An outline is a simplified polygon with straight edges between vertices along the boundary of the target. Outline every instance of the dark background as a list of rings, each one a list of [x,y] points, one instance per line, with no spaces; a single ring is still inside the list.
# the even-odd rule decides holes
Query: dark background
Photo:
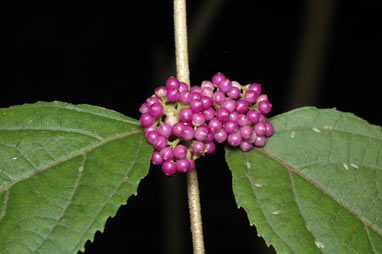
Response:
[[[188,3],[188,17],[191,83],[196,86],[219,71],[243,84],[257,82],[262,84],[273,105],[271,116],[305,105],[313,105],[322,108],[336,108],[343,111],[352,112],[374,124],[381,124],[382,118],[379,87],[381,83],[379,50],[381,43],[376,37],[382,32],[378,22],[381,10],[374,1],[364,1],[362,5],[349,1],[320,0],[300,1],[251,1],[195,0]],[[172,1],[129,1],[126,7],[99,9],[75,8],[45,9],[28,9],[18,8],[8,9],[7,29],[8,53],[6,81],[1,84],[0,107],[43,101],[59,100],[76,104],[85,103],[109,108],[135,118],[139,117],[138,108],[157,86],[162,85],[171,74],[175,76]],[[149,174],[139,186],[138,196],[130,198],[126,206],[120,208],[116,217],[108,220],[103,234],[98,232],[93,243],[87,242],[85,254],[96,253],[106,250],[111,253],[192,253],[184,175],[178,174],[172,178],[161,175],[159,168],[152,166]],[[200,185],[205,244],[207,253],[274,253],[273,248],[267,248],[263,240],[257,237],[256,228],[250,227],[244,211],[236,207],[231,186],[231,175],[224,160],[223,147],[218,146],[217,152],[197,161]]]

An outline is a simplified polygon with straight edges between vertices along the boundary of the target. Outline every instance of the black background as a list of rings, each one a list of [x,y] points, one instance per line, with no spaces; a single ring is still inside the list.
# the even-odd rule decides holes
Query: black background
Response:
[[[313,98],[308,102],[298,97],[291,102],[296,75],[299,71],[299,59],[309,18],[310,1],[207,1],[195,0],[188,3],[188,16],[190,47],[190,72],[192,85],[198,85],[219,71],[231,79],[244,83],[259,82],[273,103],[272,116],[299,106],[312,105],[322,108],[336,108],[343,111],[352,112],[374,124],[381,124],[382,119],[379,87],[381,83],[379,49],[381,45],[377,38],[381,30],[377,23],[381,9],[372,3],[355,4],[350,1],[334,1],[329,5],[332,11],[332,17],[326,30],[327,37],[319,55],[318,73],[315,79],[317,86]],[[7,30],[6,36],[8,57],[6,79],[1,86],[0,107],[43,101],[59,100],[76,104],[86,103],[112,109],[135,118],[139,117],[138,108],[157,86],[163,85],[168,76],[175,75],[172,1],[129,1],[126,7],[99,9],[78,8],[36,9],[18,8],[8,9]],[[166,177],[161,174],[159,168],[152,166],[149,174],[142,182],[138,190],[138,196],[130,198],[127,205],[120,208],[116,217],[108,220],[103,234],[98,232],[93,243],[87,242],[85,254],[109,250],[108,253],[192,253],[184,175],[180,174],[173,177]],[[273,253],[257,235],[255,228],[249,226],[245,211],[236,207],[231,186],[231,175],[224,160],[223,147],[218,146],[216,153],[201,159],[197,163],[200,184],[205,243],[207,253]],[[308,84],[301,89],[313,89]],[[323,8],[322,13],[331,11]],[[204,7],[211,2],[211,8]],[[313,32],[318,36],[322,31]]]

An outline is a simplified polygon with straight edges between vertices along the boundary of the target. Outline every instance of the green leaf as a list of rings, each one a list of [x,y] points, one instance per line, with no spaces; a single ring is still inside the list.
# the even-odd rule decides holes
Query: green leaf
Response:
[[[259,234],[280,253],[382,253],[382,136],[381,127],[372,125],[350,113],[345,113],[332,109],[319,109],[308,107],[294,110],[271,119],[276,131],[263,149],[254,149],[246,153],[226,147],[226,159],[232,172],[234,193],[238,206],[245,208],[251,225],[255,224]]]
[[[84,244],[88,239],[92,240],[96,231],[103,230],[107,217],[115,215],[118,208],[125,203],[128,197],[136,193],[139,182],[147,175],[150,163],[151,148],[145,140],[139,122],[116,112],[102,108],[88,105],[75,105],[59,102],[40,102],[0,109],[0,254],[49,253],[76,253],[84,248]]]

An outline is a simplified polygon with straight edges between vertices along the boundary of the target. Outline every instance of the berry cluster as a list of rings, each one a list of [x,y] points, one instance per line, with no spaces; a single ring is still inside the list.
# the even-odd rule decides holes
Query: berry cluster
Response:
[[[267,137],[273,134],[274,129],[272,124],[268,122],[265,114],[269,113],[272,107],[266,94],[261,94],[261,85],[256,83],[242,86],[237,81],[231,81],[222,74],[217,72],[210,81],[203,81],[201,86],[194,86],[190,88],[184,83],[171,76],[166,82],[166,86],[157,87],[154,95],[146,100],[139,109],[141,113],[140,122],[145,127],[144,131],[147,141],[154,146],[155,150],[152,156],[152,163],[156,165],[162,165],[163,174],[171,175],[177,172],[185,172],[194,170],[194,160],[203,155],[211,153],[215,150],[214,140],[220,143],[225,141],[232,146],[237,146],[244,151],[249,151],[254,146],[263,147]]]

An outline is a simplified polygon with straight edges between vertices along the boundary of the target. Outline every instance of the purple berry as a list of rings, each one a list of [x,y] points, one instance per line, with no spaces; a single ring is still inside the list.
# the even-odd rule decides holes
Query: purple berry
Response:
[[[214,152],[215,150],[215,146],[214,142],[209,142],[207,145],[207,149],[206,154],[210,154]]]
[[[189,160],[185,159],[181,159],[176,161],[176,168],[178,172],[186,172],[190,170],[190,164]]]
[[[239,113],[235,111],[231,113],[230,112],[229,119],[229,120],[236,121],[240,120],[239,119]]]
[[[167,97],[169,101],[174,102],[178,101],[180,94],[178,90],[174,88],[169,88],[171,89],[168,89],[167,93]]]
[[[146,104],[148,107],[149,107],[155,103],[159,103],[159,102],[158,98],[154,97],[149,97],[148,99],[147,97]]]
[[[205,119],[203,113],[199,112],[198,113],[194,113],[193,116],[192,121],[193,125],[198,126],[200,126],[204,124],[205,123]]]
[[[238,117],[237,122],[239,126],[244,126],[248,125],[248,117],[244,114],[240,114]]]
[[[211,119],[208,124],[209,127],[211,131],[215,133],[215,132],[219,131],[222,127],[222,125],[221,121],[220,121],[215,118],[213,119]]]
[[[161,136],[168,137],[170,136],[172,132],[172,128],[169,124],[165,123],[162,123],[158,128],[158,132]]]
[[[179,99],[182,103],[187,104],[191,101],[191,93],[188,91],[182,91],[181,93],[180,91]]]
[[[227,108],[230,113],[234,112],[236,108],[236,102],[230,98],[226,98],[223,103],[223,107]]]
[[[206,141],[209,133],[209,130],[207,126],[200,126],[202,127],[198,127],[195,131],[194,137],[199,141]]]
[[[211,130],[210,132],[209,130],[206,141],[208,143],[213,141],[214,139],[214,134]]]
[[[206,121],[208,121],[214,118],[215,116],[215,112],[214,108],[211,107],[203,111],[203,115],[204,115]]]
[[[221,92],[226,93],[230,91],[232,87],[232,84],[230,80],[226,78],[224,79],[223,79],[219,82],[218,86],[220,91],[223,91]]]
[[[228,144],[232,146],[239,146],[242,141],[242,138],[240,134],[238,133],[233,133],[228,135],[227,140]]]
[[[265,115],[261,114],[260,113],[259,121],[260,123],[264,123],[267,122],[267,117]]]
[[[187,160],[190,162],[190,167],[189,172],[193,171],[195,167],[194,161],[191,159]]]
[[[149,108],[146,103],[144,103],[140,106],[139,111],[141,114],[146,113],[150,112],[149,111]]]
[[[247,141],[242,141],[240,145],[240,149],[245,152],[246,152],[252,149],[253,148],[253,144]]]
[[[146,127],[144,130],[145,137],[146,136],[147,136],[148,133],[152,131],[157,131],[157,127],[155,126],[148,126],[150,127]]]
[[[228,134],[230,134],[236,132],[238,128],[238,126],[237,122],[233,121],[229,120],[231,121],[227,121],[224,125],[224,131]]]
[[[189,108],[182,108],[179,113],[179,117],[181,121],[186,122],[191,122],[193,117],[193,113],[191,109]]]
[[[176,171],[176,164],[172,161],[165,161],[164,163],[163,161],[162,167],[162,171],[164,174],[169,176],[170,175],[174,174]]]
[[[140,122],[144,127],[148,127],[152,125],[154,123],[154,119],[149,113],[145,113],[140,116]]]
[[[266,94],[263,94],[259,95],[258,99],[258,103],[262,101],[268,100],[268,96]]]
[[[250,143],[255,143],[255,142],[257,138],[257,136],[255,132],[253,131],[252,135],[247,141]]]
[[[149,108],[149,114],[154,117],[158,117],[162,114],[163,110],[163,108],[161,104],[159,103],[153,103]]]
[[[217,109],[216,114],[216,119],[217,119],[222,122],[228,121],[229,119],[229,114],[230,116],[229,110],[224,107],[220,107],[222,108]]]
[[[248,103],[244,100],[238,100],[236,103],[236,110],[237,112],[242,114],[246,112],[248,109]]]
[[[218,143],[221,143],[225,141],[227,137],[227,133],[222,129],[220,130],[216,132],[215,131],[214,138]]]
[[[225,77],[222,73],[218,72],[220,73],[216,73],[212,78],[212,83],[216,85],[218,85],[224,78],[225,80]]]
[[[265,136],[267,136],[267,137],[272,135],[274,131],[274,125],[273,127],[272,123],[268,122],[265,122],[266,127],[266,131]]]
[[[212,98],[213,102],[218,105],[220,105],[224,102],[225,98],[225,96],[222,92],[218,91],[214,93],[213,92]]]
[[[250,137],[251,137],[253,133],[253,129],[250,126],[246,125],[248,126],[244,126],[240,128],[240,134],[243,139],[250,139]]]
[[[179,122],[175,124],[172,127],[172,132],[174,135],[178,137],[181,136],[181,135],[185,128],[185,124],[184,126],[183,122]]]
[[[256,124],[255,123],[254,130],[256,132],[257,136],[264,136],[266,132],[266,127],[265,123],[262,123],[260,122]]]
[[[265,136],[257,136],[256,141],[255,139],[254,145],[258,147],[263,147],[265,145],[266,141],[266,140]]]
[[[235,99],[239,98],[241,94],[240,89],[236,87],[233,86],[229,92],[227,94],[230,98]]]
[[[248,110],[247,114],[246,114],[249,121],[254,124],[258,123],[260,118],[260,113],[257,111],[253,109],[249,109],[251,110]]]
[[[161,156],[159,151],[154,151],[152,155],[151,160],[154,165],[160,165],[162,164],[163,160]]]
[[[203,153],[205,148],[205,144],[203,142],[199,141],[194,141],[192,144],[192,150],[193,150],[195,154],[199,155]]]
[[[200,100],[201,98],[201,93],[197,92],[191,92],[191,100]]]
[[[248,86],[248,90],[251,90],[255,92],[259,95],[261,94],[262,88],[261,90],[261,85],[257,83],[253,83]]]
[[[192,86],[190,90],[191,94],[193,92],[199,92],[200,94],[201,90],[201,87],[199,86]]]
[[[178,144],[174,149],[173,151],[175,158],[180,159],[182,159],[186,157],[188,149],[187,151],[187,149],[184,145],[180,144]]]
[[[189,126],[185,126],[185,129],[183,131],[181,135],[182,139],[186,140],[190,140],[194,138],[194,130],[193,128]]]
[[[258,109],[260,113],[265,114],[269,113],[271,111],[272,105],[268,100],[263,100],[265,101],[260,101],[258,104]]]
[[[160,152],[160,154],[163,160],[166,161],[172,160],[174,156],[173,151],[171,147],[167,147],[163,148]]]
[[[166,82],[166,88],[168,89],[173,88],[178,89],[180,84],[178,80],[179,79],[175,79],[177,78],[171,76]]]
[[[167,139],[166,138],[162,136],[158,136],[153,142],[153,145],[156,150],[161,150],[166,147],[167,143]]]
[[[201,101],[202,100],[195,99],[197,100],[192,100],[190,103],[190,107],[193,112],[201,112],[203,109],[203,105]]]
[[[213,88],[208,87],[204,87],[203,89],[202,87],[201,94],[203,96],[205,96],[211,98],[213,94]]]
[[[256,102],[258,97],[258,94],[255,92],[251,90],[248,90],[244,95],[244,99],[250,104],[252,104]]]
[[[179,84],[179,88],[178,89],[180,93],[184,91],[188,91],[188,89],[189,89],[187,84],[183,82],[180,82]]]
[[[150,132],[146,135],[146,138],[149,144],[153,144],[155,139],[159,136],[161,135],[156,131],[152,131]]]
[[[203,109],[207,109],[211,107],[212,105],[212,101],[209,97],[205,96],[202,96],[200,99],[202,103],[203,107]]]

